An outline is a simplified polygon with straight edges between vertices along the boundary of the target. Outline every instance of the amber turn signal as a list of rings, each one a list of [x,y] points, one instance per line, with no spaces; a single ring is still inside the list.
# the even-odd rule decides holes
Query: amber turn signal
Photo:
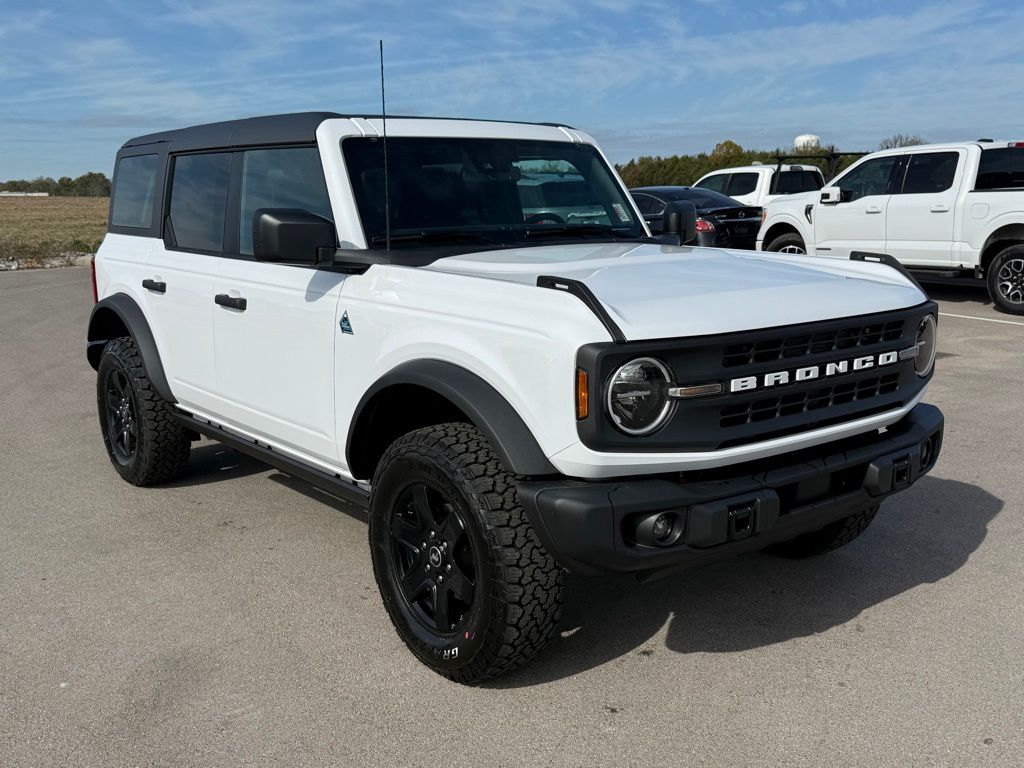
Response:
[[[576,402],[577,418],[581,420],[587,418],[589,411],[588,384],[588,376],[587,372],[581,369],[577,369],[576,376]]]

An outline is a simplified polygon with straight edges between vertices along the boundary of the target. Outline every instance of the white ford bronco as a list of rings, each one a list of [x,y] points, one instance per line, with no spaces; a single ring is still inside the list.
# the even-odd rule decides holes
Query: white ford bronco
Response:
[[[985,279],[993,303],[1004,312],[1024,315],[1024,142],[984,141],[905,147],[873,153],[859,160],[820,191],[775,199],[768,207],[758,237],[758,250],[849,258],[854,251],[879,252],[892,256],[920,277]]]
[[[467,683],[504,673],[533,658],[552,637],[559,617],[564,573],[631,572],[647,579],[755,549],[802,557],[839,547],[862,533],[885,497],[909,486],[935,465],[944,429],[941,412],[922,402],[936,352],[936,306],[892,265],[685,247],[696,227],[692,204],[672,203],[665,212],[665,238],[653,239],[620,180],[590,136],[566,126],[415,118],[387,119],[367,117],[306,113],[205,125],[130,139],[117,154],[108,233],[94,261],[95,304],[87,332],[87,358],[96,371],[101,434],[115,470],[136,486],[166,482],[187,470],[191,443],[204,434],[369,510],[369,552],[384,604],[400,636],[419,659],[448,678]]]

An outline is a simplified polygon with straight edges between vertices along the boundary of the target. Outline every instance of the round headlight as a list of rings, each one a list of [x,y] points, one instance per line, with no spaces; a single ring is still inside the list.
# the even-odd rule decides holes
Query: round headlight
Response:
[[[925,377],[931,373],[937,355],[937,329],[934,315],[928,314],[923,317],[918,326],[916,342],[918,353],[915,359],[915,370],[920,377]]]
[[[664,423],[672,408],[673,403],[668,394],[671,375],[667,367],[656,359],[643,357],[633,360],[619,367],[611,379],[607,391],[607,406],[610,417],[620,430],[631,435],[643,435],[654,431]]]

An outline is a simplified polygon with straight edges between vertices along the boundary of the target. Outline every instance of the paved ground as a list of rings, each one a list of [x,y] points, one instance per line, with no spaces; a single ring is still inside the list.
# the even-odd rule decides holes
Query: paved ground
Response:
[[[824,559],[794,563],[756,554],[643,587],[628,578],[570,579],[562,638],[530,669],[482,688],[462,688],[433,675],[407,654],[386,620],[371,575],[361,512],[212,443],[196,448],[187,478],[171,487],[141,490],[120,482],[103,453],[94,411],[94,375],[84,361],[82,338],[90,306],[87,271],[67,269],[0,275],[0,597],[0,766],[253,765],[443,765],[1018,766],[1024,761],[1024,525],[1023,323],[993,311],[977,291],[942,289],[941,366],[928,398],[946,411],[948,429],[943,457],[934,474],[885,507],[870,531],[853,545]]]

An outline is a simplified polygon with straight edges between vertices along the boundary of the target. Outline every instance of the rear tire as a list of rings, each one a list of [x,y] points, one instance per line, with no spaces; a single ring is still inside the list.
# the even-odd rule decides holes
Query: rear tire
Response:
[[[996,307],[1003,312],[1018,315],[1024,314],[1024,245],[1013,245],[997,254],[989,265],[986,274],[986,281],[989,294]]]
[[[801,237],[795,233],[787,233],[774,238],[767,246],[766,251],[807,255],[806,247]]]
[[[519,502],[515,478],[505,470],[484,436],[472,425],[451,422],[416,430],[396,440],[386,451],[375,472],[371,491],[369,535],[374,573],[386,609],[401,639],[426,666],[453,681],[469,684],[510,672],[536,657],[554,635],[562,603],[563,572],[538,539]]]
[[[788,541],[781,542],[768,547],[766,551],[786,558],[797,559],[817,556],[839,548],[848,544],[861,535],[876,516],[879,506],[874,506],[842,519],[813,532],[802,535]]]
[[[191,444],[189,433],[174,419],[174,406],[159,396],[153,387],[134,342],[129,336],[111,340],[104,348],[98,368],[97,387],[97,401],[102,435],[110,460],[123,479],[137,486],[146,486],[169,481],[180,475],[188,462]]]

